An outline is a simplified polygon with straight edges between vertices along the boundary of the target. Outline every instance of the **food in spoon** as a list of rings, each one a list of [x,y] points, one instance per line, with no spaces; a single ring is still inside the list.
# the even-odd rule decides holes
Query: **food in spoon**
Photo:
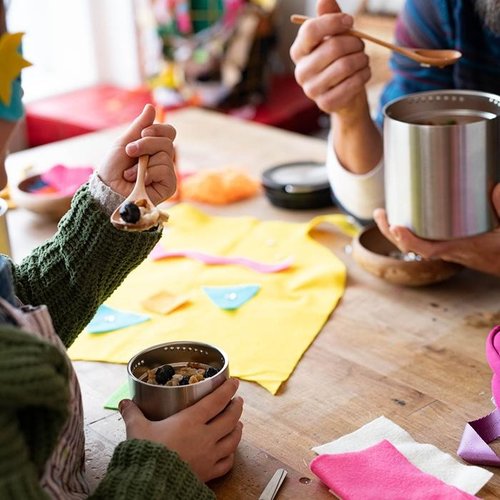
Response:
[[[145,199],[140,199],[133,202],[128,202],[123,204],[120,208],[119,214],[122,220],[125,224],[124,229],[129,230],[143,230],[148,229],[162,223],[167,222],[169,217],[167,213],[157,207],[149,205]]]
[[[141,216],[141,213],[139,208],[136,204],[132,202],[128,202],[120,207],[120,215],[123,221],[129,223],[133,224],[138,222]]]
[[[218,373],[218,370],[210,366],[205,365],[201,363],[190,362],[183,363],[178,366],[173,366],[168,364],[152,369],[148,369],[143,378],[146,383],[154,385],[175,386],[189,385],[193,384],[214,376]]]

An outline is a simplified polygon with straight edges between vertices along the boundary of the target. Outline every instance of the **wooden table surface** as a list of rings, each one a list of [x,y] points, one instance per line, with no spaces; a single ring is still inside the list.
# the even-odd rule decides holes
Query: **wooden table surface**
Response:
[[[284,467],[289,473],[278,495],[278,499],[332,498],[328,491],[309,471],[308,464],[315,455],[310,449],[351,432],[383,414],[403,427],[419,442],[430,443],[455,456],[466,421],[485,415],[492,409],[490,386],[491,373],[484,355],[485,339],[490,329],[500,318],[500,280],[465,270],[446,283],[424,288],[400,288],[386,283],[358,268],[346,250],[349,240],[331,228],[322,227],[314,232],[315,237],[344,261],[348,269],[347,287],[343,298],[288,380],[274,397],[257,384],[242,382],[239,391],[245,400],[243,437],[232,473],[210,484],[220,499],[256,499],[277,468]],[[196,109],[173,112],[168,119],[178,130],[177,147],[180,171],[232,165],[245,168],[256,174],[275,164],[302,159],[325,160],[325,145],[323,141]],[[124,438],[124,428],[119,413],[103,409],[104,400],[125,380],[125,366],[101,363],[75,362],[84,398],[89,475],[94,483],[103,475],[114,446]],[[12,177],[28,165],[40,170],[59,162],[71,165],[97,165],[118,131],[112,130],[84,136],[11,155],[7,166]],[[18,209],[10,212],[8,220],[14,257],[17,261],[55,231],[55,225],[34,214]],[[274,207],[261,195],[251,200],[223,207],[201,206],[208,213],[232,216],[249,214],[261,218],[303,222],[325,211],[290,211]],[[500,476],[496,474],[478,495],[484,498],[500,498]]]

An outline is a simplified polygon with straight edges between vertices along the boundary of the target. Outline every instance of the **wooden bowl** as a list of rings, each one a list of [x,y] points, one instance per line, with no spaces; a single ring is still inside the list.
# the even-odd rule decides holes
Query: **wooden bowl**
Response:
[[[377,226],[371,226],[363,230],[353,241],[353,258],[362,268],[376,276],[396,285],[415,286],[422,286],[440,282],[448,279],[455,275],[463,266],[438,259],[404,260],[402,255],[398,248],[383,236]]]
[[[63,195],[55,193],[37,193],[29,191],[30,186],[40,180],[40,174],[27,177],[11,188],[11,196],[13,200],[18,207],[24,208],[45,216],[52,220],[57,221],[69,210],[72,197],[71,195]]]

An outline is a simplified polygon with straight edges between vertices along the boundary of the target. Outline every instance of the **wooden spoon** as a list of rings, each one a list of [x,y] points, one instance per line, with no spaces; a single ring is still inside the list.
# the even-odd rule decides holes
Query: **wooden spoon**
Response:
[[[132,231],[143,231],[159,224],[160,212],[151,201],[147,193],[145,185],[145,178],[149,160],[149,155],[144,155],[139,157],[136,181],[135,185],[132,191],[124,201],[113,213],[110,218],[111,223],[118,229]],[[145,214],[141,215],[137,222],[128,222],[123,219],[120,213],[120,209],[129,203],[134,203],[136,206],[145,208]]]
[[[428,49],[401,47],[377,38],[357,30],[351,29],[346,32],[356,37],[367,40],[384,47],[399,53],[419,63],[423,66],[431,66],[444,67],[456,63],[462,56],[461,52],[451,49]],[[293,14],[290,21],[295,24],[302,24],[310,18],[303,15]]]

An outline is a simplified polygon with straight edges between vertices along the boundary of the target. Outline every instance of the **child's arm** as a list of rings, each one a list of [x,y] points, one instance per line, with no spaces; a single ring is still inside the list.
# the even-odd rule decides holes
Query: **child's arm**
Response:
[[[16,293],[23,303],[34,305],[44,304],[48,306],[56,330],[66,346],[70,345],[78,334],[92,318],[98,306],[109,297],[131,270],[144,260],[160,237],[160,230],[137,232],[128,232],[115,229],[109,221],[110,214],[123,199],[130,194],[135,183],[138,158],[143,155],[149,155],[149,162],[146,178],[146,189],[154,205],[162,202],[174,193],[176,186],[175,172],[173,166],[173,142],[176,130],[166,124],[154,124],[155,111],[152,105],[147,105],[142,112],[115,143],[98,171],[98,182],[94,177],[89,185],[81,189],[75,196],[70,210],[60,222],[58,232],[54,237],[38,248],[18,266],[13,268]]]
[[[74,197],[71,209],[60,223],[58,232],[54,237],[34,250],[19,266],[13,266],[13,272],[16,294],[23,303],[33,305],[46,304],[49,310],[56,330],[66,346],[70,345],[92,318],[98,306],[106,300],[132,270],[143,261],[160,238],[161,231],[131,232],[117,230],[109,222],[109,217],[99,209],[89,192],[88,187],[83,187]]]

